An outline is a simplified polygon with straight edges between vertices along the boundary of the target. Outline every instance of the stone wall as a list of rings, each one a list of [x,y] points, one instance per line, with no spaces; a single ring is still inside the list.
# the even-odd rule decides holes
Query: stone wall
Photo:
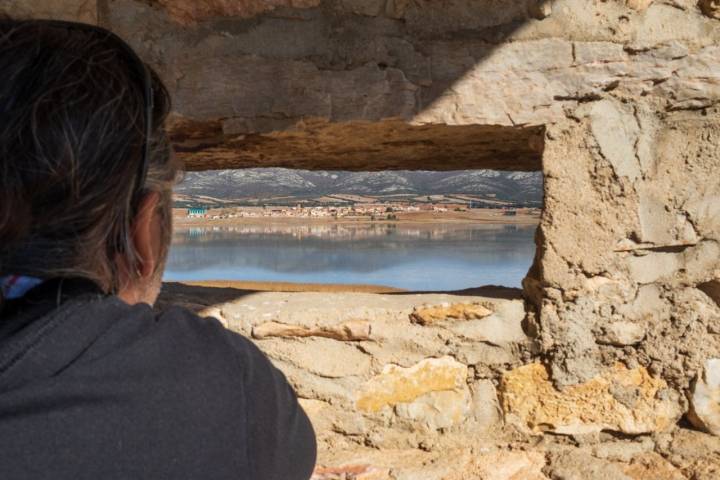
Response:
[[[257,165],[314,168],[380,169],[395,168],[487,168],[538,169],[543,143],[542,132],[531,128],[563,122],[579,104],[614,97],[658,99],[660,110],[699,109],[713,104],[720,96],[718,80],[718,20],[702,14],[694,0],[666,2],[634,1],[628,7],[618,0],[602,2],[583,0],[498,2],[494,0],[402,1],[371,0],[299,1],[155,1],[116,0],[98,2],[98,22],[122,34],[158,69],[173,93],[176,115],[171,125],[177,148],[193,168],[242,167]]]
[[[720,356],[717,303],[700,286],[720,279],[720,182],[714,181],[720,160],[718,148],[720,84],[720,21],[693,1],[591,2],[580,0],[503,2],[503,9],[493,1],[405,2],[363,1],[267,2],[268,13],[255,14],[262,2],[206,2],[207,9],[192,20],[194,10],[128,1],[99,2],[98,21],[126,36],[159,70],[173,91],[177,114],[173,132],[191,167],[269,165],[357,169],[404,168],[539,168],[539,155],[546,180],[544,216],[538,234],[537,260],[524,285],[544,358],[557,388],[589,381],[615,362],[647,370],[669,383],[669,393],[686,409],[686,391],[706,360]]]
[[[159,308],[178,304],[221,320],[226,327],[253,339],[285,374],[294,387],[319,436],[319,465],[314,480],[452,480],[464,478],[506,480],[564,478],[585,478],[601,480],[714,479],[720,471],[720,441],[713,437],[674,426],[684,410],[665,382],[641,366],[612,365],[592,379],[559,391],[552,384],[547,370],[537,361],[538,345],[525,331],[526,309],[518,290],[487,288],[449,294],[368,293],[346,292],[255,292],[209,286],[167,284]]]
[[[11,14],[73,17],[98,22],[125,37],[160,72],[173,94],[176,108],[169,129],[190,169],[272,166],[351,170],[493,168],[544,170],[545,207],[536,239],[538,255],[524,283],[523,333],[493,358],[493,342],[463,331],[467,319],[430,327],[410,322],[407,312],[394,319],[406,327],[375,340],[348,338],[358,325],[302,325],[277,319],[265,329],[287,332],[258,339],[295,382],[309,409],[333,409],[319,428],[336,442],[390,449],[405,446],[433,451],[434,442],[483,437],[489,428],[468,412],[496,403],[502,410],[503,438],[547,432],[580,437],[607,431],[623,435],[660,435],[685,417],[698,428],[720,435],[720,31],[720,8],[716,0],[572,0],[503,2],[492,0],[205,0],[119,0],[34,2],[10,0]],[[655,451],[668,458],[671,441],[656,437]],[[316,366],[306,348],[336,360]],[[566,458],[559,454],[553,461],[561,472]],[[236,328],[252,335],[255,325]]]
[[[606,365],[619,361],[629,365],[639,364],[667,380],[679,393],[686,390],[706,359],[720,355],[720,338],[716,333],[720,312],[709,288],[720,274],[720,183],[713,178],[720,165],[718,110],[658,112],[658,107],[639,100],[609,98],[583,105],[574,111],[571,123],[554,126],[547,134],[559,139],[548,144],[544,159],[546,178],[546,211],[554,213],[544,217],[538,235],[538,259],[524,285],[539,313],[540,338],[557,384],[561,386],[591,379]]]
[[[372,464],[376,468],[408,473],[422,468],[422,463],[404,461],[392,452],[425,452],[434,455],[466,447],[469,439],[490,446],[507,437],[502,425],[502,412],[497,390],[502,373],[532,361],[537,348],[522,329],[526,309],[517,289],[485,288],[459,294],[360,293],[354,292],[245,292],[231,288],[204,287],[170,284],[164,287],[161,308],[169,304],[179,304],[221,320],[226,327],[251,338],[285,374],[298,393],[301,403],[310,417],[318,435],[321,465]],[[441,466],[441,471],[454,470],[450,462]],[[422,478],[442,478],[433,475]]]

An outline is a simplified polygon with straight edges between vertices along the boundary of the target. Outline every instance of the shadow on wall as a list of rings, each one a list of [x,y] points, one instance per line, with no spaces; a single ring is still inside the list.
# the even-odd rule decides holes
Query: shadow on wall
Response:
[[[542,148],[543,128],[509,118],[505,108],[486,108],[483,99],[456,92],[453,88],[477,66],[491,59],[494,51],[528,22],[550,15],[549,0],[522,0],[513,2],[452,0],[441,2],[426,0],[385,2],[297,0],[240,2],[179,0],[119,1],[98,0],[98,22],[125,37],[160,73],[173,93],[175,112],[170,127],[179,154],[187,159],[189,170],[278,166],[294,168],[363,170],[497,168],[516,170],[539,170]],[[464,113],[448,107],[461,95]],[[497,90],[498,78],[489,79]]]
[[[703,283],[698,285],[698,288],[711,298],[714,302],[720,306],[720,279],[712,281]]]
[[[258,291],[227,287],[216,287],[208,286],[190,285],[174,283],[164,283],[161,293],[156,303],[155,308],[160,311],[164,310],[171,306],[182,306],[196,313],[211,307],[234,301],[253,294]]]
[[[456,296],[479,296],[492,299],[515,300],[522,300],[523,298],[522,290],[518,288],[490,285],[468,288],[455,291],[429,291],[407,292],[394,293],[400,295],[433,294],[446,294]]]
[[[163,310],[171,306],[182,306],[196,313],[225,304],[230,303],[263,291],[286,292],[370,293],[398,295],[441,294],[462,297],[475,297],[480,296],[492,299],[517,300],[522,300],[522,290],[498,286],[486,286],[455,291],[403,291],[389,287],[375,286],[312,285],[251,282],[220,282],[208,282],[186,283],[170,282],[164,283],[161,294],[155,307],[159,310]],[[254,288],[241,288],[243,283]],[[233,284],[237,286],[228,286]]]

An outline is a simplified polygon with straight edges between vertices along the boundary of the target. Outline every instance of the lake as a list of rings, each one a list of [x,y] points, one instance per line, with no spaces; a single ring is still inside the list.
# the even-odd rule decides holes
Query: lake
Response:
[[[316,224],[246,224],[230,227],[177,228],[174,234],[164,281],[226,280],[298,282],[303,283],[362,284],[381,285],[420,291],[455,290],[486,285],[519,287],[532,262],[535,249],[533,238],[535,227],[525,225],[370,223]]]

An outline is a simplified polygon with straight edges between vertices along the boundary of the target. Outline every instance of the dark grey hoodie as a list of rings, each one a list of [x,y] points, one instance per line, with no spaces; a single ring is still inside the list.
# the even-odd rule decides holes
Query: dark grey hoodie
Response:
[[[44,282],[20,299],[6,302],[0,311],[0,479],[75,479],[169,479],[288,480],[309,478],[315,462],[315,438],[311,426],[286,379],[250,341],[225,329],[216,319],[201,318],[182,308],[171,308],[158,315],[147,305],[129,306],[116,297],[103,295],[93,284],[81,280]]]

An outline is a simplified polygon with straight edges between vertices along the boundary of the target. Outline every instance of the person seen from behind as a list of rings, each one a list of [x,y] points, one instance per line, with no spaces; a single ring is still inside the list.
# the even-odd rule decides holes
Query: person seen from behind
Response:
[[[249,340],[225,329],[216,319],[200,317],[178,306],[156,313],[152,307],[159,293],[171,237],[172,188],[182,169],[170,148],[163,125],[170,108],[169,94],[155,73],[143,63],[126,43],[105,29],[77,23],[0,19],[0,477],[4,480],[153,479],[308,480],[315,464],[316,444],[312,427],[285,378]]]

